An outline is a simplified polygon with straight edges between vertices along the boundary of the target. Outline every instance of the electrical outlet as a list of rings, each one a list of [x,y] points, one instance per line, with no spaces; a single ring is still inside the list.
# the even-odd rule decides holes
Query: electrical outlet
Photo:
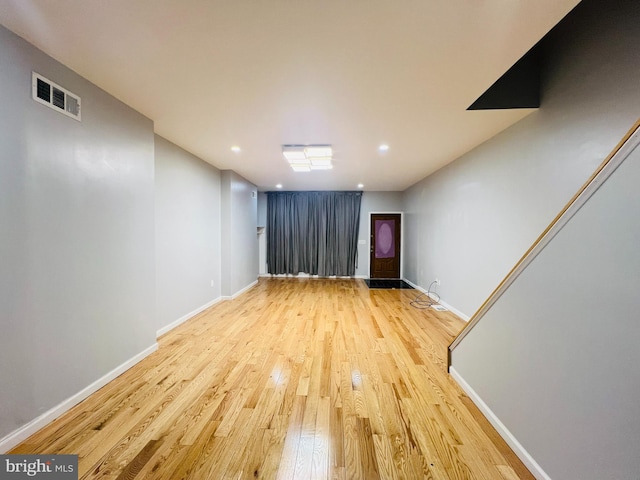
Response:
[[[436,285],[439,286],[441,285],[441,282],[439,278],[436,278],[435,281]]]

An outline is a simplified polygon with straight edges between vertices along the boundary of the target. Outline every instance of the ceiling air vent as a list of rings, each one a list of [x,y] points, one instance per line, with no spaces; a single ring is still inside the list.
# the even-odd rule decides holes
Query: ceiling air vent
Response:
[[[81,98],[35,72],[32,72],[32,95],[34,100],[55,110],[81,122]]]

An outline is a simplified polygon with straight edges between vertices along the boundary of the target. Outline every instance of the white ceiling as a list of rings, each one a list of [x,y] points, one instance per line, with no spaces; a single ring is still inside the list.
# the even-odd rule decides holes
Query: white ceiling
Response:
[[[366,190],[401,191],[527,115],[532,110],[466,111],[467,107],[577,4],[577,0],[121,0],[0,0],[0,23],[154,121],[155,132],[219,168],[234,170],[264,190],[272,190],[278,182],[287,190],[353,190],[361,182]],[[334,170],[294,174],[280,153],[282,144],[333,144]],[[385,155],[376,148],[383,142],[391,147]],[[243,149],[238,155],[229,149],[235,144]]]

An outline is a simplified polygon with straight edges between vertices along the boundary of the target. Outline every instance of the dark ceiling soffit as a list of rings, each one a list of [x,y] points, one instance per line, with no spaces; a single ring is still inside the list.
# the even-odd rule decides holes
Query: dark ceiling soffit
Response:
[[[481,110],[527,108],[540,108],[540,87],[541,47],[539,42],[519,60],[473,103],[467,110]]]

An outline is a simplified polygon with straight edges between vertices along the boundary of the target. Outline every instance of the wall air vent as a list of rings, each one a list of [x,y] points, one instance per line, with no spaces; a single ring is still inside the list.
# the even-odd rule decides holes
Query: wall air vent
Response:
[[[47,79],[36,72],[32,72],[32,96],[34,100],[55,110],[81,122],[81,99],[76,95],[68,91],[62,87]]]

